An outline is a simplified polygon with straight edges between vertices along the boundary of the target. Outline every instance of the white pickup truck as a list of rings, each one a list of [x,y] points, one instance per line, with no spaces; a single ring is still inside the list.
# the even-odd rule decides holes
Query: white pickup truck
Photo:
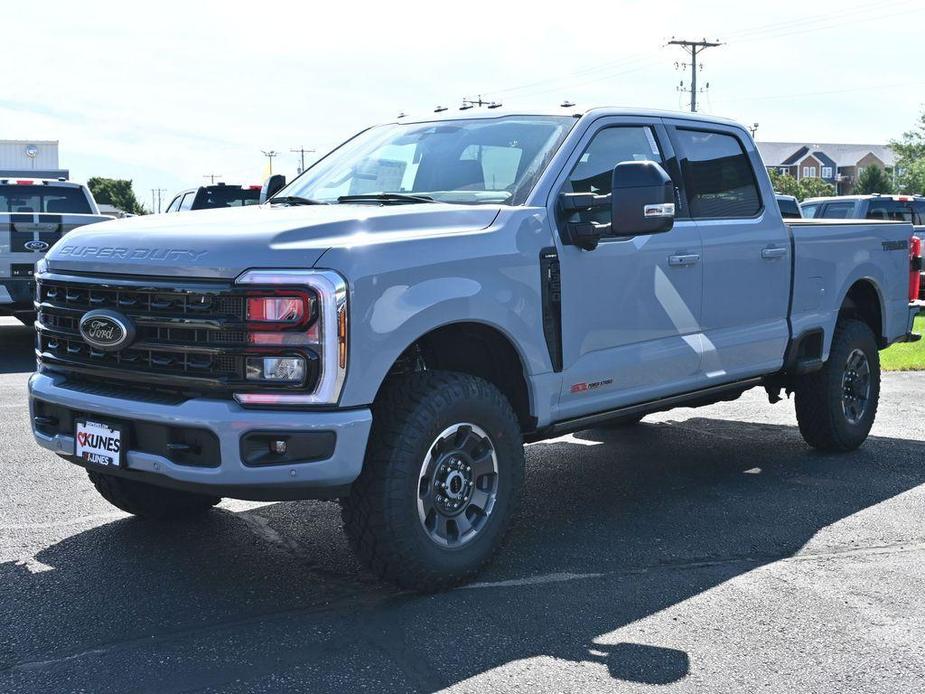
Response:
[[[33,299],[35,286],[33,279],[35,264],[62,235],[78,227],[97,222],[111,220],[110,216],[101,215],[93,197],[86,185],[59,179],[16,178],[12,179],[0,179],[0,315],[13,315],[29,325],[34,319]]]

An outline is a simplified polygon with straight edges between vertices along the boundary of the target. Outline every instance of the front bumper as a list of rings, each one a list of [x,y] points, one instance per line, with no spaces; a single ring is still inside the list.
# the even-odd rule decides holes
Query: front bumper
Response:
[[[34,312],[34,296],[35,288],[34,281],[30,279],[5,279],[0,281],[0,315],[9,315]]]
[[[361,470],[372,420],[370,409],[320,411],[266,410],[245,409],[233,401],[212,399],[192,399],[177,403],[165,403],[69,388],[63,375],[36,372],[29,380],[30,412],[35,439],[40,445],[77,464],[85,464],[74,456],[75,442],[68,422],[65,433],[43,433],[36,422],[37,412],[52,406],[59,412],[100,417],[104,421],[116,421],[130,427],[148,423],[178,430],[205,430],[217,439],[218,460],[208,462],[210,466],[178,464],[165,449],[162,453],[135,449],[129,435],[124,467],[102,471],[159,485],[218,496],[255,500],[285,500],[344,496]],[[306,462],[295,461],[269,465],[246,465],[242,458],[242,439],[249,433],[267,431],[296,435],[308,432],[333,433],[335,437],[332,455],[323,459]]]

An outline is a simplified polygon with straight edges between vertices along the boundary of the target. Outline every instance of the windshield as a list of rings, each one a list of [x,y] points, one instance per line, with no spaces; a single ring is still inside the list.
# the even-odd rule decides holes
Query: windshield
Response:
[[[326,203],[337,202],[339,197],[350,195],[398,194],[427,196],[441,202],[476,204],[481,203],[521,204],[548,160],[555,152],[576,120],[569,117],[510,116],[505,117],[425,123],[394,124],[377,127],[363,132],[323,159],[280,192],[277,196],[296,196]]]
[[[11,185],[0,185],[0,212],[15,213],[73,213],[88,214],[92,212],[86,197],[81,188],[64,186],[51,186],[39,184],[23,185]]]

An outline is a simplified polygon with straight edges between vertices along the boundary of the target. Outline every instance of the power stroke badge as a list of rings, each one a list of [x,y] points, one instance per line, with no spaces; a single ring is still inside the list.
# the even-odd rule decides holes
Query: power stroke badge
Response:
[[[97,309],[84,314],[80,320],[79,327],[81,335],[89,345],[103,351],[117,351],[131,344],[135,336],[135,327],[129,318],[117,312],[104,309]]]

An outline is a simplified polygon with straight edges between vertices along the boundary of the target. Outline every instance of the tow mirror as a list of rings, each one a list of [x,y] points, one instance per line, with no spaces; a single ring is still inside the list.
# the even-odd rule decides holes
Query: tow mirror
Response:
[[[673,227],[675,213],[674,186],[670,177],[658,163],[651,161],[627,161],[617,165],[613,170],[612,205],[612,220],[610,234],[614,236],[630,236],[669,232]]]
[[[262,186],[259,198],[259,202],[262,204],[275,195],[286,185],[286,179],[285,175],[279,174],[275,174],[268,177]]]
[[[611,212],[611,224],[583,220],[565,224],[564,242],[568,244],[577,246],[585,250],[594,250],[602,237],[624,237],[667,232],[672,229],[675,215],[674,186],[670,177],[658,163],[650,161],[627,161],[617,165],[612,172],[612,193],[604,195],[589,193],[562,193],[559,197],[559,210],[568,217],[577,212],[579,217],[592,216],[593,211],[609,207]]]

